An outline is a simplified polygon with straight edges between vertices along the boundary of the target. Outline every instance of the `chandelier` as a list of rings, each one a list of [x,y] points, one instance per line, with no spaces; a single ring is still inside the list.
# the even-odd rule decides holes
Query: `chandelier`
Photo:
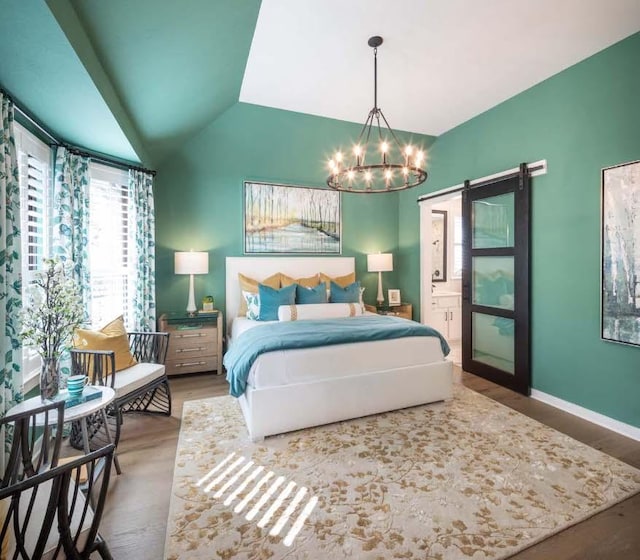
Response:
[[[374,36],[368,40],[368,45],[374,49],[374,106],[370,111],[352,151],[351,157],[338,150],[328,162],[330,173],[326,183],[333,190],[357,193],[377,193],[404,190],[421,184],[427,179],[428,173],[421,167],[426,157],[422,149],[408,144],[402,147],[377,102],[377,49],[383,42],[382,37]],[[376,142],[378,147],[372,147],[373,153],[369,154],[369,146]],[[375,151],[380,152],[376,159]]]

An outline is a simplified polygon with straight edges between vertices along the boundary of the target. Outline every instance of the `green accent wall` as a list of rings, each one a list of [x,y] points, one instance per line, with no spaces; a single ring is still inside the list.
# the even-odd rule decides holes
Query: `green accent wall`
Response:
[[[640,34],[636,34],[562,72],[439,137],[430,150],[430,179],[424,186],[400,194],[399,219],[398,284],[405,297],[416,305],[419,301],[419,219],[418,196],[516,166],[520,163],[546,159],[549,173],[532,179],[532,254],[531,258],[532,346],[533,388],[640,428],[640,348],[605,342],[600,339],[600,220],[601,168],[640,159]]]
[[[316,187],[324,187],[327,173],[326,163],[331,151],[339,147],[346,150],[360,134],[361,125],[238,102],[190,140],[158,169],[155,185],[157,258],[156,267],[158,308],[159,312],[185,309],[188,291],[188,276],[175,276],[173,266],[173,252],[180,250],[207,250],[210,254],[210,274],[195,277],[196,300],[200,301],[203,295],[213,295],[218,308],[224,309],[225,287],[225,256],[243,256],[243,181],[252,180]],[[367,302],[374,303],[377,289],[377,274],[366,272],[366,254],[373,252],[394,252],[398,244],[398,193],[368,195],[342,194],[342,256],[355,256],[357,277],[366,288],[364,297]],[[428,147],[434,138],[400,133],[400,139]],[[383,274],[384,289],[398,287],[396,271]]]

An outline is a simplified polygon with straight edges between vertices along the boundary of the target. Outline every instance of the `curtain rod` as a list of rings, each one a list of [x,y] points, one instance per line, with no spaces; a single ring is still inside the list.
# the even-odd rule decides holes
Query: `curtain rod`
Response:
[[[156,176],[156,171],[145,168],[126,161],[114,158],[72,145],[61,140],[55,136],[34,116],[19,103],[14,96],[7,92],[5,88],[0,87],[0,92],[12,102],[19,115],[25,119],[40,131],[44,135],[52,141],[48,144],[65,148],[74,154],[89,158],[93,161],[123,169],[129,169],[146,173]]]
[[[502,179],[511,176],[517,176],[519,173],[519,167],[511,169],[487,176],[471,180],[469,184],[471,188],[478,188],[494,182],[498,179]],[[419,203],[439,197],[446,194],[452,194],[457,192],[461,192],[464,188],[464,183],[451,186],[432,193],[426,194],[418,198],[417,201]],[[530,177],[546,174],[547,170],[547,160],[540,160],[538,161],[526,164]]]

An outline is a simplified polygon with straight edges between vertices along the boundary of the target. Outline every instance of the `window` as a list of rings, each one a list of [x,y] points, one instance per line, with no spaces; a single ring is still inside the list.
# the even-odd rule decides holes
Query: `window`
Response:
[[[50,205],[51,179],[51,148],[18,123],[15,123],[15,136],[19,170],[19,179],[21,210],[22,288],[23,286],[23,298],[35,272],[42,268],[43,259],[47,254],[49,233],[48,228],[48,214]],[[39,374],[40,363],[39,356],[33,348],[24,347],[22,363],[23,383]]]
[[[462,216],[454,216],[454,262],[452,278],[458,279],[462,277],[463,261],[463,246],[462,223]]]
[[[132,217],[129,202],[128,171],[93,163],[89,165],[91,177],[89,204],[89,245],[88,252],[90,261],[91,297],[89,313],[93,327],[100,327],[119,315],[123,313],[126,325],[133,325],[131,313],[133,295],[130,289],[135,279],[134,256],[130,251],[129,226]]]

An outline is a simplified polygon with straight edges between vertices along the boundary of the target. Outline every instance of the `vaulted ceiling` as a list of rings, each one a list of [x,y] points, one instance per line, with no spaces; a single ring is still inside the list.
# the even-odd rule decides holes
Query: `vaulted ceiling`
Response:
[[[157,165],[175,149],[239,101],[362,123],[372,103],[373,72],[372,53],[366,42],[370,35],[383,35],[384,43],[379,50],[379,102],[394,128],[436,136],[585,58],[640,30],[640,2],[636,0],[447,0],[203,0],[46,0],[0,0],[0,84],[57,134],[69,142],[150,166]]]

